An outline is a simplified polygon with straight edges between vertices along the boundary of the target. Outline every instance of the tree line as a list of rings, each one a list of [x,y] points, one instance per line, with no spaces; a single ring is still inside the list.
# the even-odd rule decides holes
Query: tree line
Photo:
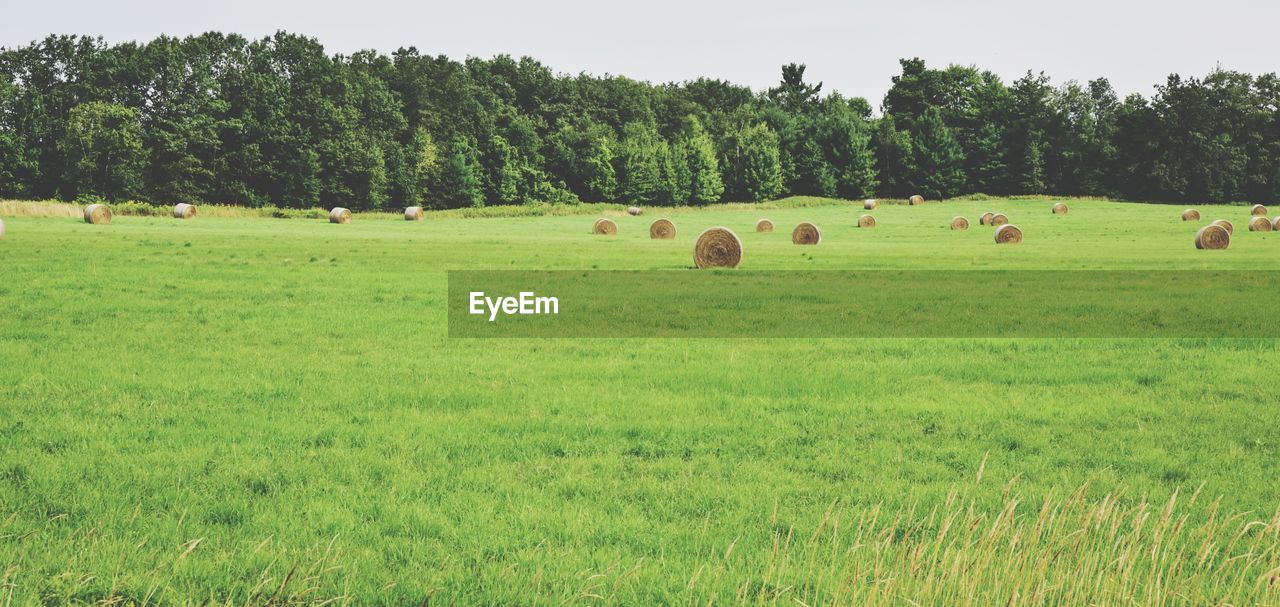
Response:
[[[220,33],[111,45],[96,37],[52,36],[19,48],[0,48],[0,197],[204,202],[287,207],[343,206],[360,210],[420,205],[430,208],[593,201],[664,205],[766,200],[789,194],[848,198],[1046,193],[1193,202],[1273,201],[1280,197],[1280,78],[1217,70],[1202,78],[1169,77],[1149,98],[1136,94],[1120,99],[1106,79],[1053,85],[1043,73],[1029,73],[1011,83],[974,67],[929,68],[921,59],[904,59],[877,116],[868,100],[828,92],[806,78],[804,64],[783,65],[780,84],[761,93],[716,78],[657,85],[620,76],[562,75],[531,58],[451,59],[403,48],[389,55],[368,51],[331,57],[316,39],[282,32],[259,41]]]

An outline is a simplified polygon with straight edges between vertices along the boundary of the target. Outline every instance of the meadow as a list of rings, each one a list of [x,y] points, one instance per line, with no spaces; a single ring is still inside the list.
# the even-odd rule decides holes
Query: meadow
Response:
[[[862,339],[449,339],[445,314],[448,269],[691,270],[691,241],[703,227],[735,228],[746,248],[741,271],[851,269],[1280,270],[1280,233],[1247,233],[1245,206],[1202,206],[1203,222],[1180,222],[1181,207],[1072,199],[1067,216],[1051,216],[1046,198],[965,200],[880,207],[874,230],[855,227],[862,203],[810,199],[647,212],[631,218],[613,206],[592,208],[618,221],[618,236],[590,235],[594,214],[487,218],[435,213],[422,223],[360,213],[350,226],[303,218],[203,216],[193,220],[118,215],[110,225],[88,225],[72,217],[2,215],[8,232],[0,242],[0,607],[72,604],[937,604],[1280,604],[1279,356],[1276,338],[1010,338],[993,317],[989,337]],[[1235,222],[1235,237],[1226,251],[1195,250],[1195,227],[1219,217]],[[1027,235],[1021,244],[996,246],[978,214],[1004,211]],[[805,219],[824,229],[820,246],[792,246],[789,227]],[[678,226],[675,240],[649,240],[647,225],[665,215]],[[761,216],[773,219],[779,231],[761,235],[750,229]],[[955,214],[970,218],[970,231],[946,229]]]

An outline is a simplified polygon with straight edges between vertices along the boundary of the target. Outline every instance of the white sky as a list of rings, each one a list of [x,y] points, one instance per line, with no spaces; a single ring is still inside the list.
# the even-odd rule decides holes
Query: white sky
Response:
[[[905,0],[868,3],[804,0],[791,2],[751,0],[702,2],[671,0],[618,2],[574,0],[411,2],[391,0],[342,1],[322,0],[187,2],[151,0],[71,0],[38,2],[9,0],[0,9],[0,46],[18,46],[52,33],[103,35],[108,41],[147,40],[159,34],[184,35],[216,30],[258,38],[282,29],[318,38],[331,54],[371,48],[388,53],[401,46],[417,46],[423,53],[488,57],[501,53],[532,56],[559,72],[615,73],[658,83],[713,76],[760,89],[776,84],[783,62],[807,63],[808,77],[846,95],[867,97],[877,108],[902,57],[921,56],[933,67],[954,63],[988,68],[1011,82],[1029,69],[1046,72],[1057,83],[1107,76],[1122,95],[1133,92],[1147,94],[1170,73],[1201,76],[1217,66],[1255,73],[1280,71],[1280,2],[1256,0],[1189,1],[1067,0],[1044,2],[1005,0]]]

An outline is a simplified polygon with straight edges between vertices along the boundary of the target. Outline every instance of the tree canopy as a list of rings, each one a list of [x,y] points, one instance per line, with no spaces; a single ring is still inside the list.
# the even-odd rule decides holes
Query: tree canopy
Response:
[[[52,36],[19,48],[0,49],[0,197],[72,199],[89,195],[115,199],[388,210],[411,205],[439,208],[544,202],[611,201],[653,205],[697,205],[725,200],[754,201],[795,194],[843,197],[1047,193],[1195,202],[1273,201],[1280,197],[1280,78],[1219,70],[1200,78],[1172,75],[1148,98],[1136,94],[1120,100],[1106,79],[1056,85],[1044,74],[1030,72],[1012,83],[974,67],[929,68],[921,59],[904,59],[876,115],[868,100],[842,96],[809,79],[804,64],[784,65],[778,86],[758,92],[716,78],[656,85],[623,76],[561,75],[531,58],[451,59],[404,47],[389,56],[371,51],[332,56],[313,38],[281,32],[259,41],[222,33],[110,45],[95,37]]]

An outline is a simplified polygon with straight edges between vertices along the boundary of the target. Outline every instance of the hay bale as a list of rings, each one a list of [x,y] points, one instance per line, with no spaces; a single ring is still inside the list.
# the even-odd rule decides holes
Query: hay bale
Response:
[[[627,209],[627,213],[632,216],[639,216],[643,212],[641,208],[632,206]]]
[[[1199,212],[1195,209],[1190,209],[1190,208],[1183,211],[1180,218],[1184,221],[1196,221],[1200,220],[1201,216]]]
[[[700,269],[721,267],[734,268],[740,264],[743,254],[742,242],[734,232],[725,227],[713,227],[705,230],[697,237],[694,245],[693,254],[695,266]]]
[[[609,219],[605,218],[597,219],[593,227],[593,233],[599,235],[617,235],[617,227],[616,223]]]
[[[334,207],[329,214],[329,219],[330,223],[339,224],[348,224],[352,222],[353,216],[350,210],[342,207]]]
[[[761,219],[756,222],[756,232],[768,232],[770,233],[774,231],[774,225],[772,221],[768,219]]]
[[[1022,232],[1017,226],[1010,224],[1005,224],[996,229],[995,236],[995,240],[996,244],[1016,244],[1022,242],[1023,238]]]
[[[964,216],[958,216],[953,218],[950,224],[950,230],[967,230],[970,226],[969,221]]]
[[[876,226],[876,221],[874,217],[868,214],[864,214],[859,217],[857,224],[858,228],[872,228]]]
[[[674,239],[676,234],[676,228],[674,224],[666,218],[655,220],[651,225],[649,231],[651,239]]]
[[[1272,231],[1272,223],[1267,217],[1253,217],[1249,223],[1248,228],[1250,232],[1268,232]]]
[[[925,199],[919,195],[912,195],[908,200],[908,204],[914,206],[918,205],[922,205],[925,203]]]
[[[196,217],[197,211],[195,205],[184,203],[180,203],[174,206],[173,217],[179,219],[191,219]]]
[[[797,225],[793,231],[792,238],[793,244],[800,245],[816,245],[820,243],[821,237],[821,231],[816,225],[809,222],[802,222]]]
[[[1273,222],[1272,227],[1273,225],[1273,231],[1280,231],[1280,216],[1278,216]],[[3,234],[2,233],[0,233],[1,236]],[[0,230],[0,232],[2,232],[2,230]]]
[[[419,221],[425,219],[425,214],[421,206],[411,206],[405,208],[404,217],[406,221]]]
[[[109,208],[103,204],[92,204],[84,209],[84,222],[92,224],[110,224],[112,219],[112,214]]]
[[[1234,235],[1234,225],[1229,221],[1220,219],[1212,222],[1213,225],[1217,225],[1223,228],[1227,231],[1229,235]]]
[[[1060,202],[1052,205],[1052,213],[1056,215],[1064,215],[1068,213],[1068,208],[1066,204]]]
[[[990,218],[989,225],[995,226],[997,227],[1005,225],[1009,223],[1009,218],[1002,213],[996,213]]]
[[[1265,216],[1269,213],[1267,209],[1264,205],[1256,204],[1251,207],[1251,216],[1257,217],[1258,216]]]
[[[3,220],[0,220],[0,238],[3,238],[5,233],[5,228]]]
[[[980,225],[991,225],[991,221],[994,215],[992,212],[986,212],[981,215],[980,220]]]
[[[1208,250],[1219,250],[1228,248],[1232,234],[1224,227],[1215,223],[1202,227],[1197,233],[1195,239],[1195,245],[1197,249]]]
[[[875,210],[879,205],[877,199],[868,199],[864,201],[864,210]]]

